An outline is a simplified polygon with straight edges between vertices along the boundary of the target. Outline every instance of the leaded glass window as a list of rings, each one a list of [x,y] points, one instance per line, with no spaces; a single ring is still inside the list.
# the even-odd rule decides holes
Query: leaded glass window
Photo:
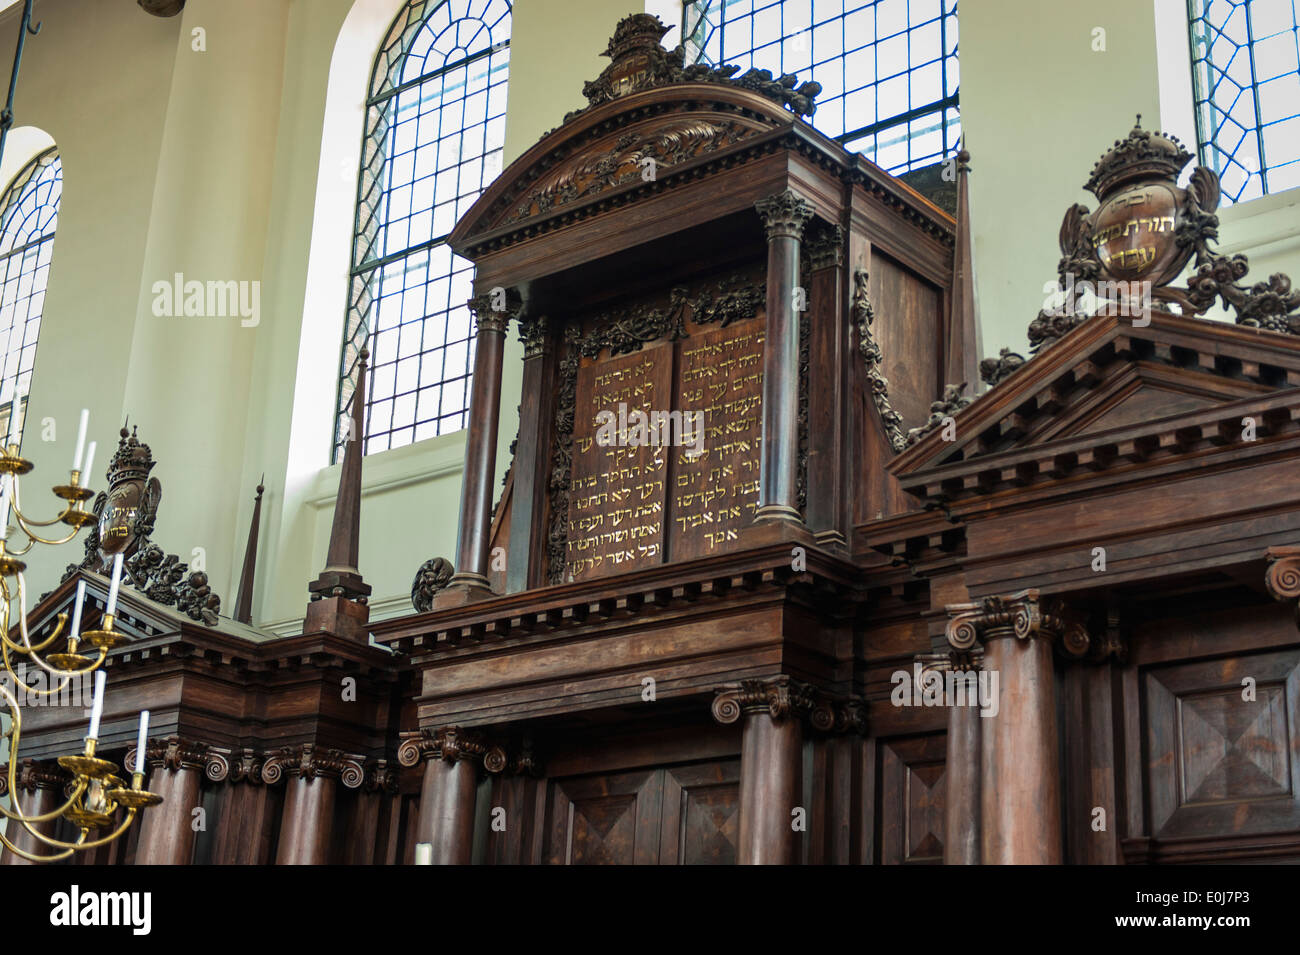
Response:
[[[335,452],[342,447],[359,352],[368,339],[374,376],[367,402],[365,452],[383,451],[465,427],[474,350],[471,319],[466,304],[472,293],[472,265],[452,253],[445,240],[458,220],[502,169],[511,8],[509,0],[410,0],[397,16],[376,58],[367,103],[346,324],[340,365]]]
[[[0,435],[10,435],[12,416],[17,413],[20,430],[24,426],[27,398],[30,388],[57,223],[62,184],[61,161],[55,148],[50,148],[31,160],[17,175],[0,198],[0,274],[4,283],[0,288],[0,340],[3,344],[3,364],[0,368]]]
[[[688,62],[724,63],[770,70],[773,74],[796,73],[801,81],[812,78],[823,86],[812,121],[816,128],[896,175],[936,163],[956,150],[959,139],[957,29],[956,0],[699,0],[686,4],[683,37]]]
[[[1194,101],[1200,163],[1220,174],[1224,197],[1235,202],[1300,186],[1300,3],[1295,0],[1188,0]]]

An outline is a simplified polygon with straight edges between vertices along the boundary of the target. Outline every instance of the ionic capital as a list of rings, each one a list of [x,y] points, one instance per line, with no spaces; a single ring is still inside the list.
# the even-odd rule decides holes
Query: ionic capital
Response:
[[[145,762],[151,769],[162,768],[172,771],[201,770],[210,781],[220,782],[226,779],[229,772],[229,750],[201,741],[175,735],[161,738],[151,738],[146,741]],[[124,765],[133,769],[136,764],[137,747],[128,749]]]
[[[825,732],[864,732],[866,725],[866,704],[854,697],[837,698],[805,683],[793,679],[785,674],[770,678],[740,681],[717,687],[711,709],[714,720],[723,725],[735,723],[744,715],[765,713],[775,720],[791,718],[806,719],[812,728]]]
[[[261,770],[262,780],[269,785],[274,785],[286,774],[294,778],[311,780],[316,778],[337,779],[348,789],[358,789],[365,779],[364,757],[345,753],[339,750],[320,747],[310,743],[278,749],[268,756]]]
[[[1080,618],[1069,612],[1059,597],[1041,601],[1038,589],[1029,589],[1012,594],[987,596],[970,603],[949,605],[945,608],[950,618],[945,629],[948,642],[955,651],[964,652],[995,639],[1012,637],[1022,640],[1041,638],[1049,640],[1067,657],[1081,658],[1087,655],[1091,646],[1088,630]]]
[[[1265,583],[1268,593],[1277,601],[1294,603],[1297,617],[1297,626],[1300,626],[1300,566],[1300,547],[1294,546],[1269,547],[1265,554],[1268,564],[1265,574]]]
[[[433,730],[425,729],[400,733],[402,741],[398,749],[398,761],[403,766],[414,766],[427,759],[439,759],[451,762],[467,759],[480,762],[489,773],[501,773],[509,767],[510,759],[504,747],[490,741],[482,731],[451,726]]]

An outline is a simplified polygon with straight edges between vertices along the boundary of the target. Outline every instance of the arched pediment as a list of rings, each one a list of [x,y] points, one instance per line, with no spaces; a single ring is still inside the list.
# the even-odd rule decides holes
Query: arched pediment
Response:
[[[706,83],[685,83],[629,95],[585,112],[547,135],[507,168],[461,219],[449,240],[457,250],[475,245],[478,238],[572,209],[608,193],[651,186],[663,171],[711,157],[721,158],[731,148],[775,130],[787,130],[796,122],[794,115],[754,92]]]
[[[530,227],[539,222],[617,193],[630,201],[651,192],[662,173],[718,160],[766,135],[786,132],[796,124],[798,115],[812,114],[819,84],[807,82],[797,87],[794,75],[773,78],[767,71],[752,70],[737,77],[735,67],[684,66],[681,48],[669,52],[658,44],[665,29],[656,17],[642,14],[623,20],[606,53],[612,62],[601,75],[583,88],[589,105],[573,113],[507,168],[461,219],[448,240],[459,253],[470,254],[483,238]]]

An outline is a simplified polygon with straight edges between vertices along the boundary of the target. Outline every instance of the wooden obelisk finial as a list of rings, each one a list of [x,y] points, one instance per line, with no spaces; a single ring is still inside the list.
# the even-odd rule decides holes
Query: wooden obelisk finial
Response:
[[[307,614],[306,631],[323,630],[366,638],[363,625],[368,618],[367,600],[372,589],[362,578],[358,566],[364,423],[369,351],[364,346],[359,355],[357,383],[351,401],[351,411],[325,567],[318,578],[309,585],[312,601]]]
[[[949,324],[945,349],[946,353],[944,381],[952,383],[968,382],[972,393],[979,379],[978,370],[982,350],[974,284],[972,235],[969,205],[969,154],[963,147],[956,156],[957,186],[956,234],[955,241]]]
[[[255,578],[261,507],[264,490],[264,474],[256,489],[256,497],[247,542],[245,555],[236,600],[234,619],[240,623],[251,624],[252,598]]]

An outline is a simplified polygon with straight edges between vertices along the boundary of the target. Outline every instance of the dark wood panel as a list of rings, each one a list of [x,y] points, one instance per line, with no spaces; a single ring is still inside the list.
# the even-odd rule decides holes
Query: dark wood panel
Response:
[[[1300,734],[1296,731],[1297,703],[1300,698],[1300,649],[1151,668],[1143,678],[1151,836],[1162,841],[1229,835],[1240,836],[1300,829]],[[1247,679],[1254,681],[1253,694],[1242,684]]]
[[[884,741],[880,744],[881,766],[880,863],[885,864],[940,864],[943,859],[946,733],[928,736]]]

